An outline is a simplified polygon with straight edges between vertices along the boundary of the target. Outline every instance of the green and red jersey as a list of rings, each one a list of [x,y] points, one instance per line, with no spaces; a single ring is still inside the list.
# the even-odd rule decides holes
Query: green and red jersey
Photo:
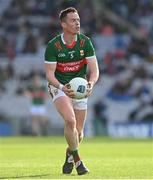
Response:
[[[87,65],[87,61],[86,60],[91,58],[95,56],[95,51],[92,44],[90,39],[86,36],[82,34],[77,34],[76,39],[72,44],[73,45],[67,46],[63,38],[63,34],[61,34],[52,39],[48,44],[45,53],[45,63],[47,63],[51,64],[56,63],[55,77],[57,78],[60,83],[65,84],[75,77],[81,77],[86,78]]]

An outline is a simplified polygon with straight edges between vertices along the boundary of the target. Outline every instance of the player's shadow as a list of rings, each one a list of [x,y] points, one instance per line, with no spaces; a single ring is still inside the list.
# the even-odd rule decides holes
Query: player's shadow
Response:
[[[0,177],[0,179],[10,179],[23,178],[40,178],[45,177],[51,175],[49,174],[42,174],[38,175],[39,174],[35,175],[23,175],[19,176],[7,177]]]

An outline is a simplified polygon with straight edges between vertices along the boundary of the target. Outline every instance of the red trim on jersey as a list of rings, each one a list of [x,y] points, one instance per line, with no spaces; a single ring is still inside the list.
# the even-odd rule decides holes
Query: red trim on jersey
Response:
[[[58,40],[55,44],[55,46],[58,50],[62,50],[62,47],[59,41]]]
[[[85,42],[85,39],[81,39],[80,42],[80,47],[83,47]]]
[[[66,45],[67,48],[72,48],[76,45],[76,41],[73,41],[70,45]]]
[[[68,62],[64,63],[58,62],[57,65],[56,69],[60,72],[76,72],[80,70],[86,63],[87,65],[87,63],[86,59],[82,59],[79,61]]]

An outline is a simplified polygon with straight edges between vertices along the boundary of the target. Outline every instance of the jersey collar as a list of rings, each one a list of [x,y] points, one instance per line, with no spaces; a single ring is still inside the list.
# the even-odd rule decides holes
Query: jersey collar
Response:
[[[77,34],[75,40],[76,41],[71,42],[73,43],[69,45],[66,45],[66,43],[64,39],[64,34],[62,32],[61,37],[61,39],[63,43],[64,44],[65,44],[67,48],[72,48],[76,45],[77,39]]]

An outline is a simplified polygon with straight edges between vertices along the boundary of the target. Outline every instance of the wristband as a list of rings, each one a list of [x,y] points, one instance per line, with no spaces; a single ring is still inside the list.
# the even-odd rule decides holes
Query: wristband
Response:
[[[63,84],[59,84],[59,89],[62,90],[64,86]]]

